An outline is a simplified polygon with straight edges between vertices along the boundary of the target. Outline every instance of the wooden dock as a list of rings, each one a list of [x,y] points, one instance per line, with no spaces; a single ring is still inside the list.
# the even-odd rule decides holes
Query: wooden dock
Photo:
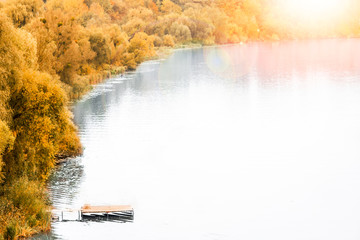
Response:
[[[54,215],[53,218],[54,221],[109,221],[132,222],[134,219],[134,212],[133,208],[129,205],[122,205],[100,206],[85,205],[79,210],[70,209],[58,212],[62,215]]]
[[[84,213],[107,213],[116,212],[129,211],[133,211],[133,209],[130,205],[104,206],[97,206],[85,205],[81,208],[81,212]]]
[[[127,222],[129,221],[133,221],[134,217],[134,212],[133,208],[129,205],[125,205],[105,206],[98,206],[84,205],[81,209],[80,211],[82,220],[115,220]]]

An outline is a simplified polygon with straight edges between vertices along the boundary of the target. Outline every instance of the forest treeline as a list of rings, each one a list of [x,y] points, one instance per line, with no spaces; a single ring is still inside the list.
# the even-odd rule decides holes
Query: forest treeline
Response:
[[[15,239],[48,230],[50,226],[48,208],[49,202],[45,189],[45,183],[58,158],[63,157],[75,156],[81,153],[81,145],[68,107],[70,101],[80,97],[89,90],[91,85],[100,81],[110,75],[133,69],[144,60],[155,57],[157,49],[174,47],[189,44],[199,44],[206,45],[245,42],[252,40],[268,40],[295,39],[319,37],[353,37],[359,35],[359,7],[357,1],[350,5],[346,14],[332,23],[321,19],[314,26],[307,22],[301,23],[291,15],[281,10],[277,0],[46,0],[0,0],[0,205],[0,239]]]

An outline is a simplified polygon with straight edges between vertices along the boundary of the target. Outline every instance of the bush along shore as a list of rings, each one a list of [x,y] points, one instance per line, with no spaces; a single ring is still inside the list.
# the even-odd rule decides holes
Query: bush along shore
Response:
[[[360,28],[356,17],[360,9],[356,4],[349,3],[346,16],[329,24],[328,19],[316,20],[317,26],[305,22],[302,26],[293,15],[280,11],[281,0],[92,0],[0,0],[0,239],[15,239],[27,237],[50,229],[50,203],[46,189],[46,182],[58,159],[77,156],[83,152],[68,104],[78,99],[91,89],[91,85],[98,83],[112,75],[135,69],[137,65],[146,60],[166,56],[172,48],[187,46],[197,46],[243,42],[255,40],[273,40],[324,37],[350,37],[359,36]]]

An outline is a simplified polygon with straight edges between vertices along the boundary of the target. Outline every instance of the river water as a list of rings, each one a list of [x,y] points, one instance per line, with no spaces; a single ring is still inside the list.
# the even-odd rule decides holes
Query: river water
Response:
[[[52,178],[49,186],[54,206],[58,209],[79,209],[83,204],[102,205],[131,204],[135,211],[134,223],[98,222],[56,222],[50,234],[37,238],[46,239],[68,239],[185,240],[231,240],[237,239],[256,240],[270,239],[279,240],[356,240],[360,239],[360,40],[353,39],[343,40],[298,41],[277,43],[253,43],[176,51],[165,60],[144,62],[135,72],[112,78],[97,86],[81,101],[75,105],[74,114],[84,148],[84,155],[61,165]]]

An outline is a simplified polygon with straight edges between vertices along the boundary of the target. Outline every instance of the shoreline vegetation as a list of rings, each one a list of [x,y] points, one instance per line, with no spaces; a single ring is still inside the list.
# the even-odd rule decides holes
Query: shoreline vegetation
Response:
[[[207,46],[219,44],[234,44],[252,41],[272,41],[315,38],[338,37],[360,37],[360,25],[358,18],[360,11],[360,4],[350,0],[346,8],[335,16],[303,19],[282,9],[281,5],[284,0],[36,0],[0,0],[0,240],[25,238],[37,233],[50,230],[50,202],[46,189],[46,182],[58,159],[77,156],[83,152],[69,108],[71,104],[90,90],[92,85],[96,84],[111,76],[135,69],[142,61],[158,58],[164,59],[175,49]]]

